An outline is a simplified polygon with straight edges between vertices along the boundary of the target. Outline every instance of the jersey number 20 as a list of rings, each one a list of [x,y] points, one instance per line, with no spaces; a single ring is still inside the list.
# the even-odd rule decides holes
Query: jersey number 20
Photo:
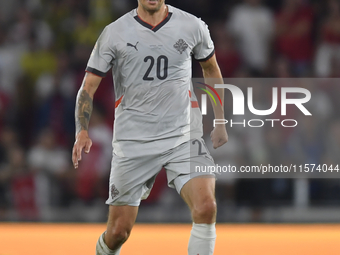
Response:
[[[168,59],[166,56],[162,55],[157,58],[157,64],[156,62],[157,67],[156,70],[156,74],[158,79],[163,80],[167,78],[168,74]],[[150,81],[154,80],[154,77],[149,77],[150,73],[152,70],[155,63],[155,61],[154,57],[150,56],[148,56],[144,58],[144,62],[148,62],[150,59],[150,64],[146,72],[143,77],[143,80]],[[163,70],[163,73],[160,72]],[[163,64],[163,69],[162,67]]]

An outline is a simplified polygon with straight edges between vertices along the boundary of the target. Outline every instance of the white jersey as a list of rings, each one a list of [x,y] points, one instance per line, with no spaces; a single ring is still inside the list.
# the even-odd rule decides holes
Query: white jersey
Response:
[[[188,140],[202,137],[202,117],[191,85],[191,56],[200,61],[205,61],[214,55],[214,47],[207,26],[204,22],[192,15],[168,5],[168,15],[162,22],[155,26],[148,24],[139,17],[136,9],[126,14],[105,28],[97,41],[90,58],[86,70],[102,77],[112,68],[116,101],[113,146],[115,154],[119,156],[141,156],[169,150]]]

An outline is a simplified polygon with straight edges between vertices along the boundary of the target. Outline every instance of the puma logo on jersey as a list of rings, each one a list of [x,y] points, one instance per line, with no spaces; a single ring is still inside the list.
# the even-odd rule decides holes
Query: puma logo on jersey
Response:
[[[137,50],[138,52],[137,45],[139,42],[138,42],[134,45],[130,43],[127,43],[127,47],[128,46],[135,48],[136,52]]]
[[[181,54],[188,48],[188,44],[182,39],[179,39],[173,46],[178,52],[179,50],[180,55]]]

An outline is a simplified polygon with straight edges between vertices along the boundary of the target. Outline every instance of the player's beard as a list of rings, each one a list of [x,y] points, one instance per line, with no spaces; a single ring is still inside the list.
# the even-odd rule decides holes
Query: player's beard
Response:
[[[166,0],[157,0],[153,1],[159,3],[157,4],[152,6],[148,5],[149,0],[138,0],[139,4],[141,5],[143,9],[151,14],[153,14],[159,11],[163,5],[165,1]]]

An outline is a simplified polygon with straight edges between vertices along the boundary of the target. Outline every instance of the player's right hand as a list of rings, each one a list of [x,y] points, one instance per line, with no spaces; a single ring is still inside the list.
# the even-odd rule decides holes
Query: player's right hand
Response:
[[[76,140],[73,147],[72,156],[72,161],[75,168],[77,169],[78,167],[79,162],[81,159],[82,149],[83,151],[83,148],[85,153],[89,153],[92,145],[92,140],[89,138],[88,133],[86,130],[81,130],[76,136]]]
[[[213,130],[210,135],[213,144],[213,148],[216,149],[221,146],[228,142],[228,135],[227,131],[225,127],[225,125],[218,124]]]

